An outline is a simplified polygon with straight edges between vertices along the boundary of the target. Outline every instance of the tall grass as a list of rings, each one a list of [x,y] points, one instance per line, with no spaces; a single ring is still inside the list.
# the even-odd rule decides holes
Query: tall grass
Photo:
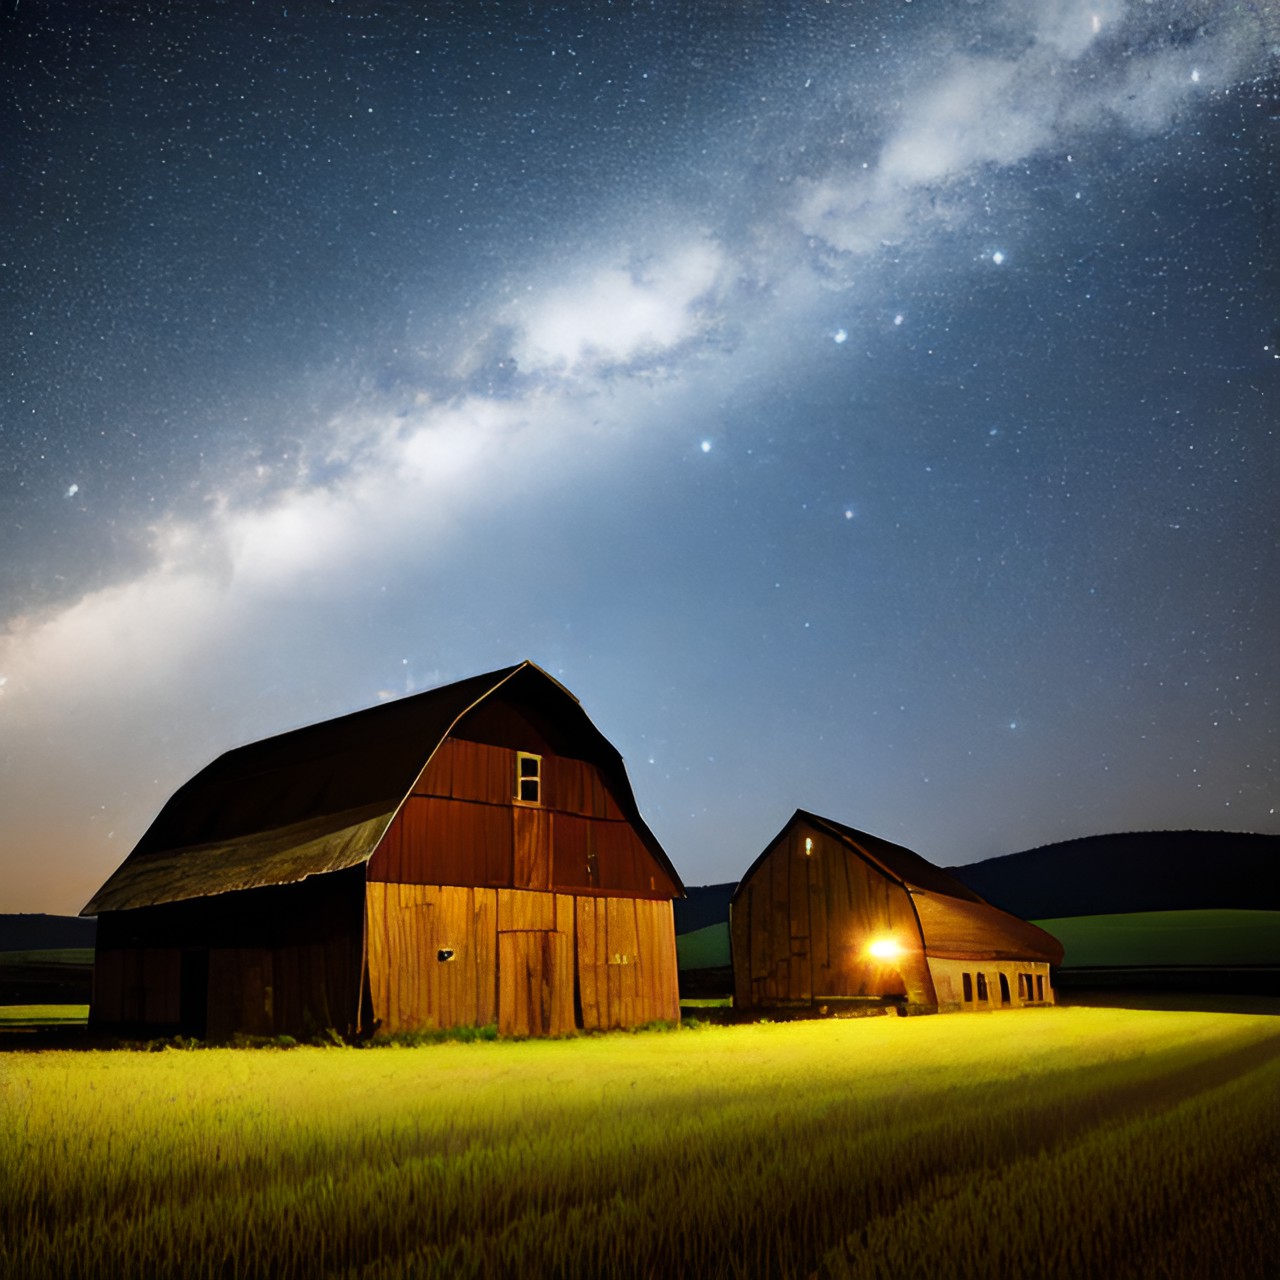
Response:
[[[1050,1008],[1009,1014],[748,1026],[549,1042],[445,1044],[419,1049],[6,1054],[0,1061],[0,1274],[11,1277],[612,1276],[1263,1276],[1280,1243],[1275,1202],[1280,1168],[1280,1025],[1266,1017]]]

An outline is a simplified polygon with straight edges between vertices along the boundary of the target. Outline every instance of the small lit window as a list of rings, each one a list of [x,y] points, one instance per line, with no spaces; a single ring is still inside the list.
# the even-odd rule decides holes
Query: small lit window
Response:
[[[972,1003],[973,999],[973,985],[971,973],[965,972],[962,975],[963,1001],[967,1003]]]
[[[540,804],[540,784],[541,756],[531,753],[517,752],[516,800],[533,804]]]

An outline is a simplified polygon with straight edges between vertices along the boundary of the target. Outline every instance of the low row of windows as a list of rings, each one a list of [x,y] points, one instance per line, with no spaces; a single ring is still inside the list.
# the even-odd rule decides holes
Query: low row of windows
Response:
[[[1020,1002],[1044,1001],[1044,975],[1020,971],[1017,976],[1019,998]],[[991,1001],[986,973],[979,971],[976,975],[976,1000],[981,1003],[987,1003]],[[963,999],[964,1003],[973,1003],[975,998],[974,975],[965,971],[962,975]],[[1007,1005],[1012,1003],[1011,993],[1008,978],[1003,972],[997,974],[1001,1004]]]

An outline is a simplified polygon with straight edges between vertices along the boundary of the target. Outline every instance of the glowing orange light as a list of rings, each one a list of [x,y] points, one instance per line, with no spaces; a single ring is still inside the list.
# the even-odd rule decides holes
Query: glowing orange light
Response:
[[[890,938],[873,940],[868,948],[869,954],[877,959],[888,960],[893,959],[902,954],[902,947],[894,940]]]

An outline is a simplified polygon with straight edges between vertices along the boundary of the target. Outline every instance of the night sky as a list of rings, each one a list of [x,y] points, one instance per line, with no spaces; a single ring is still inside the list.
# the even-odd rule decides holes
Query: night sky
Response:
[[[1095,832],[1167,828],[1280,831],[1280,180],[1280,8],[1270,0],[967,0],[545,4],[8,3],[0,22],[0,910],[78,912],[178,785],[221,751],[253,739],[531,657],[568,686],[625,758],[640,807],[688,885],[736,879],[798,805],[901,843],[946,866]]]

